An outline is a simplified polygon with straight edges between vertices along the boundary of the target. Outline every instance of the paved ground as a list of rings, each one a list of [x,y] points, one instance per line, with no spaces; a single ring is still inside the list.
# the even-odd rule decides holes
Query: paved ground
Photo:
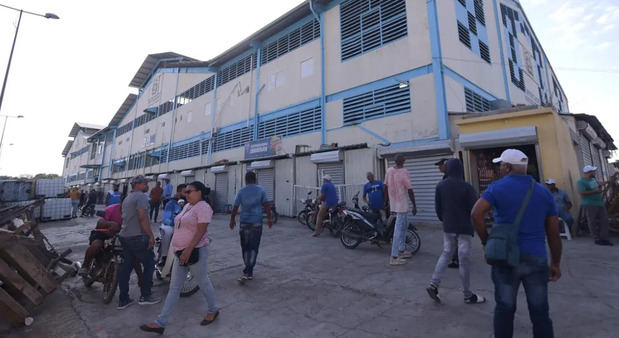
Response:
[[[211,336],[216,337],[491,337],[493,303],[489,267],[483,262],[480,243],[474,241],[472,289],[491,299],[488,303],[479,305],[464,305],[459,286],[457,271],[449,269],[441,293],[444,303],[436,304],[427,296],[425,289],[441,248],[441,233],[437,226],[419,226],[423,244],[420,251],[406,266],[392,267],[388,265],[388,248],[379,248],[365,244],[354,250],[345,250],[338,240],[324,235],[319,238],[312,238],[308,229],[285,217],[272,229],[265,229],[254,282],[242,287],[234,282],[241,272],[241,260],[237,234],[228,229],[226,216],[216,216],[209,230],[214,240],[210,248],[210,270],[221,310],[219,320],[207,327],[198,326],[204,311],[201,293],[181,301],[165,335],[177,337]],[[564,241],[563,278],[550,287],[551,316],[554,322],[556,337],[619,337],[619,291],[619,245],[611,248],[595,246],[589,238],[579,238],[569,242]],[[163,304],[147,306],[134,305],[122,311],[116,310],[117,300],[107,306],[101,303],[101,286],[96,284],[87,290],[78,278],[73,278],[65,282],[40,308],[31,327],[0,332],[10,337],[148,337],[153,335],[140,332],[138,326],[156,318]],[[43,223],[42,229],[59,249],[71,247],[74,251],[73,259],[81,259],[94,221],[72,220],[67,222]],[[531,337],[531,329],[522,289],[515,323],[516,337]],[[167,282],[154,286],[155,293],[165,296],[167,289]],[[133,278],[131,290],[132,297],[138,299],[139,292]]]

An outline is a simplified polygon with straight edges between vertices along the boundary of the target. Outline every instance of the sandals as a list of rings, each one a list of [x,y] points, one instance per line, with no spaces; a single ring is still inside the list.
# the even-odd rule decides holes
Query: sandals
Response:
[[[205,326],[210,324],[215,321],[219,314],[219,311],[217,311],[216,313],[215,311],[213,318],[209,320],[205,318],[205,319],[202,320],[200,324],[201,326]]]

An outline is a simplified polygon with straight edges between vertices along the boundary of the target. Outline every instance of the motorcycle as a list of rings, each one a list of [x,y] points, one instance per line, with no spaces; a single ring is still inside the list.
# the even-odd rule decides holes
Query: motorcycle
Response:
[[[307,228],[310,228],[310,230],[314,230],[312,225],[311,227],[307,222],[308,217],[307,216],[315,207],[315,201],[309,196],[312,194],[312,191],[308,192],[307,197],[305,200],[301,199],[298,201],[304,204],[304,206],[303,210],[299,211],[296,217],[298,222],[309,227]]]
[[[81,209],[81,217],[93,217],[95,214],[95,205],[93,204],[85,204]]]
[[[363,242],[369,241],[379,247],[383,244],[390,244],[393,239],[393,234],[395,227],[395,215],[391,215],[386,221],[385,228],[382,235],[379,235],[376,226],[377,222],[382,221],[380,214],[367,211],[367,208],[359,208],[358,199],[359,192],[353,198],[355,207],[352,209],[347,209],[343,211],[345,218],[345,223],[340,235],[340,239],[343,246],[348,249],[353,249]],[[416,228],[412,223],[409,223],[406,233],[405,245],[407,250],[414,254],[419,251],[421,244],[421,240]]]
[[[158,280],[162,280],[170,276],[175,256],[174,250],[171,244],[171,240],[174,229],[174,224],[164,224],[163,221],[159,228],[161,236],[156,238],[156,253],[157,251],[155,270],[155,275]],[[181,297],[189,297],[198,291],[199,287],[197,279],[189,271],[186,277],[186,279],[181,290]],[[181,210],[174,213],[174,217],[172,219],[181,211],[186,202],[182,199],[178,201]],[[166,246],[169,248],[164,256],[164,252]]]
[[[118,235],[114,235],[112,238],[105,240],[103,250],[94,258],[92,260],[87,268],[87,274],[82,277],[83,282],[86,287],[90,287],[95,282],[99,282],[103,284],[103,302],[106,304],[110,303],[114,296],[118,285],[118,273],[119,267],[122,262],[122,247],[118,238]],[[99,211],[98,216],[103,216],[103,212]]]
[[[274,201],[269,201],[271,213],[272,220],[273,224],[276,224],[278,220],[279,216],[279,215],[276,210]],[[267,219],[266,218],[266,212],[263,211],[263,218]]]
[[[345,217],[344,213],[346,202],[341,202],[333,207],[329,208],[327,216],[323,221],[322,226],[329,230],[330,234],[334,237],[339,237],[342,229],[343,229]],[[315,230],[316,219],[320,207],[320,203],[315,203],[315,207],[308,213],[306,215],[306,224],[311,230]]]

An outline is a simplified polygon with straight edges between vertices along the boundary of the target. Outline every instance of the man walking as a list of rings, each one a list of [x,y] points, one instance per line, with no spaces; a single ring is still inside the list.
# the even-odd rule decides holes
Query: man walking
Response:
[[[321,188],[321,193],[319,198],[320,204],[319,210],[317,215],[315,229],[312,235],[314,237],[318,237],[323,230],[323,221],[328,212],[329,208],[335,207],[338,203],[338,198],[335,186],[331,181],[332,179],[330,175],[326,174],[322,176],[323,184]]]
[[[446,169],[446,162],[449,160],[446,158],[442,158],[434,164],[438,167],[440,172],[444,174],[442,179],[445,180],[447,178]],[[451,260],[447,266],[449,268],[458,268],[459,266],[458,254],[458,250],[454,250],[453,257],[452,255]],[[456,238],[455,246],[453,247],[458,248],[458,239]]]
[[[485,298],[470,292],[470,264],[469,259],[471,247],[471,242],[474,232],[470,217],[471,210],[477,199],[477,195],[473,187],[463,179],[464,167],[459,159],[451,159],[446,162],[446,178],[437,185],[435,195],[435,207],[437,216],[443,223],[443,251],[437,262],[429,287],[426,289],[431,298],[440,303],[438,292],[442,276],[453,253],[457,251],[460,258],[459,270],[464,296],[464,303],[469,304],[485,303]]]
[[[156,185],[156,186],[151,189],[150,194],[150,212],[149,217],[153,222],[157,222],[158,215],[162,197],[163,191],[161,187],[161,183],[157,180]],[[154,214],[154,219],[153,216],[153,212]]]
[[[556,281],[561,277],[560,264],[562,246],[558,226],[557,211],[552,194],[540,184],[535,183],[527,206],[518,225],[519,264],[517,267],[492,265],[492,278],[495,289],[494,334],[495,338],[513,337],[513,323],[519,286],[522,282],[526,293],[530,319],[533,325],[533,334],[535,338],[550,338],[554,336],[552,322],[549,315],[548,292],[548,281]],[[494,207],[494,219],[497,224],[509,224],[514,222],[534,178],[527,175],[528,157],[522,152],[515,149],[506,149],[499,158],[494,158],[493,163],[500,163],[500,171],[507,176],[490,185],[473,207],[472,216],[475,228],[484,247],[488,238],[484,215]],[[545,243],[545,236],[550,248],[550,268],[548,267]]]
[[[108,192],[105,199],[105,205],[108,206],[115,204],[120,204],[121,202],[121,194],[119,190],[119,186],[118,184],[114,184],[113,186],[113,190]]]
[[[405,250],[406,232],[408,224],[407,219],[407,214],[409,209],[408,198],[412,202],[413,208],[412,212],[415,216],[417,211],[414,192],[410,182],[410,176],[407,169],[403,167],[405,160],[403,155],[397,155],[395,159],[396,167],[388,168],[386,175],[385,182],[391,213],[396,213],[396,220],[392,243],[390,265],[401,265],[407,263],[406,259],[411,258],[412,254]]]
[[[163,202],[164,208],[167,203],[172,197],[173,191],[173,186],[168,178],[163,179],[165,185],[163,189],[163,194],[162,199],[163,197]]]
[[[80,195],[79,191],[77,187],[73,187],[69,195],[70,195],[72,207],[72,218],[76,218],[77,217],[78,207],[80,203]]]
[[[366,175],[368,182],[364,185],[363,194],[363,199],[366,204],[368,204],[369,208],[372,212],[380,215],[380,219],[377,223],[377,228],[378,234],[382,236],[384,229],[384,224],[386,217],[384,208],[385,192],[385,186],[382,181],[374,179],[374,175],[372,172],[368,172]]]
[[[122,204],[123,227],[119,235],[123,250],[123,261],[120,267],[119,274],[119,288],[120,292],[118,309],[123,309],[133,304],[133,300],[129,298],[129,280],[134,258],[138,260],[142,263],[144,268],[143,281],[141,287],[141,296],[139,300],[139,305],[155,304],[161,301],[152,295],[152,280],[154,269],[154,254],[153,250],[154,242],[154,237],[150,225],[147,212],[148,208],[148,198],[145,193],[148,189],[147,181],[144,176],[138,175],[132,179],[131,183],[132,187],[132,191],[125,199]]]
[[[608,224],[608,215],[602,197],[603,190],[601,188],[600,183],[596,180],[595,175],[597,167],[587,165],[583,170],[584,174],[577,184],[578,191],[581,196],[581,204],[585,211],[589,228],[594,238],[594,243],[603,246],[611,246],[614,244],[609,241]]]
[[[545,181],[546,186],[552,194],[558,211],[558,216],[566,222],[569,227],[571,231],[574,220],[570,212],[572,206],[572,202],[568,194],[564,191],[556,187],[556,183],[554,179],[550,178]]]
[[[246,186],[239,190],[235,199],[234,206],[232,211],[229,225],[231,230],[235,229],[236,222],[235,218],[240,207],[241,208],[240,221],[240,229],[239,233],[243,259],[245,267],[241,276],[239,277],[238,282],[242,285],[249,280],[253,280],[253,269],[256,263],[262,232],[263,209],[266,213],[268,227],[272,227],[271,209],[264,188],[256,183],[256,174],[250,170],[245,176]]]

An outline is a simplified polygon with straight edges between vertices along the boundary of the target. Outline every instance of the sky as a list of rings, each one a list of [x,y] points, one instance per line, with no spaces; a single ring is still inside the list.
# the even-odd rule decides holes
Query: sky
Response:
[[[18,176],[22,174],[53,173],[61,174],[63,161],[61,155],[73,123],[78,122],[107,125],[128,94],[137,91],[127,86],[148,54],[171,51],[202,60],[207,60],[221,53],[296,6],[301,0],[162,1],[158,0],[105,1],[51,0],[0,0],[1,4],[39,13],[51,12],[59,15],[60,21],[23,14],[3,103],[0,111],[1,115],[25,115],[23,119],[9,118],[0,156],[0,175]],[[619,106],[618,86],[619,74],[619,45],[616,38],[619,34],[619,0],[521,0],[522,5],[549,59],[568,98],[571,113],[596,114],[619,145],[619,124],[614,110]],[[0,6],[0,75],[4,75],[19,13]]]

